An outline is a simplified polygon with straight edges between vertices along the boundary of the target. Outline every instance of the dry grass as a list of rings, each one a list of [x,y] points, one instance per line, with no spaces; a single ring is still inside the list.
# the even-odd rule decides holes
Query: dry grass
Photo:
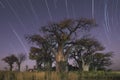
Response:
[[[2,72],[4,71],[0,72],[0,80],[120,80],[120,72],[75,72],[63,73],[59,74],[55,72],[47,72],[49,71],[45,72]]]

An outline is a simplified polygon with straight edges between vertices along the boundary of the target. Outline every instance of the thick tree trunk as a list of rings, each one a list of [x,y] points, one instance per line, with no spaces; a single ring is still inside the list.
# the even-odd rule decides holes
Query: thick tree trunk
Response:
[[[82,60],[82,67],[83,71],[89,71],[89,69],[90,65],[84,62],[84,60]]]
[[[65,56],[63,54],[63,50],[61,49],[64,49],[60,46],[59,45],[58,52],[56,55],[56,71],[58,72],[62,72],[66,70],[66,65],[65,67],[66,61]]]
[[[84,71],[89,71],[89,65],[87,64],[85,64],[82,66],[83,70]]]
[[[10,67],[10,71],[12,71],[13,66],[11,64]]]
[[[63,54],[57,54],[56,59],[56,71],[58,72],[65,71],[66,66],[64,65],[66,64],[65,57],[64,58]]]

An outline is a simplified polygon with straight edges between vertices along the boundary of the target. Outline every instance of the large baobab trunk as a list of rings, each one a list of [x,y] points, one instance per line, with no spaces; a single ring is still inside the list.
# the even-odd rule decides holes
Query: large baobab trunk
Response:
[[[88,64],[84,64],[82,65],[83,71],[89,71],[89,65]]]
[[[82,60],[82,67],[83,71],[89,71],[89,69],[90,65],[84,62],[84,60]]]
[[[65,59],[63,55],[64,54],[57,54],[56,57],[56,71],[59,72],[66,70],[65,69]]]
[[[66,70],[66,66],[65,63],[66,65],[66,60],[64,55],[63,54],[63,50],[61,49],[64,49],[60,46],[58,49],[58,53],[56,55],[56,71],[58,72],[62,72]]]

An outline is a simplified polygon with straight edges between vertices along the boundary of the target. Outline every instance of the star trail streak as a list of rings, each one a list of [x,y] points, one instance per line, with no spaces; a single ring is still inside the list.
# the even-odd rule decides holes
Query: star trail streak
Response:
[[[47,0],[45,0],[45,2],[48,12],[49,16],[51,21],[53,21],[52,14],[51,16],[50,8],[49,8]]]
[[[69,14],[68,7],[68,1],[66,0],[65,1],[66,10],[67,18],[69,18]]]
[[[72,6],[72,12],[73,18],[76,18],[75,9],[73,4]]]
[[[107,3],[108,1],[107,0],[105,1],[104,12],[104,18],[105,24],[104,28],[105,26],[104,30],[105,28],[105,33],[107,37],[109,44],[111,40],[110,39],[110,33],[111,33],[110,29],[109,18],[108,11],[108,7]]]
[[[12,26],[10,23],[9,25],[13,33],[16,37],[22,46],[25,52],[28,53],[28,52],[24,44],[24,43],[18,34]]]
[[[52,0],[54,1],[54,5],[56,9],[57,7],[57,3],[56,5],[57,1],[58,0]]]
[[[5,7],[5,6],[0,0],[0,4],[4,9]]]
[[[36,22],[39,22],[38,16],[35,10],[31,1],[32,0],[28,0],[30,5],[30,7],[34,16],[35,16],[35,19],[36,23],[34,25],[39,23]]]
[[[25,31],[25,27],[23,26],[25,26],[21,19],[20,18],[17,13],[9,2],[8,0],[5,0],[10,8],[17,19],[21,25],[21,26]]]
[[[95,6],[94,2],[95,4],[94,0],[92,0],[92,17],[94,20],[94,4]]]
[[[119,16],[120,13],[118,11],[119,7],[118,2],[119,4],[119,0],[116,0],[115,3],[115,15],[117,16],[115,16],[117,19],[117,25],[119,25],[119,20],[120,14]],[[115,0],[113,0],[113,1],[114,1]]]

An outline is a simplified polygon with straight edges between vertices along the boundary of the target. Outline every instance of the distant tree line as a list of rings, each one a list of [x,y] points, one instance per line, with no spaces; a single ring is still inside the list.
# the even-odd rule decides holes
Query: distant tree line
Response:
[[[97,26],[95,20],[91,19],[83,18],[77,20],[69,19],[64,20],[57,23],[56,22],[52,23],[49,24],[45,26],[41,26],[39,30],[40,33],[38,34],[28,35],[25,37],[28,42],[33,44],[33,46],[31,46],[29,54],[29,58],[36,61],[36,70],[51,70],[55,69],[58,72],[62,72],[70,70],[91,71],[89,70],[105,70],[107,66],[111,65],[112,64],[111,60],[112,54],[112,52],[103,52],[105,49],[105,47],[96,39],[90,36],[86,36],[85,34],[89,32],[89,31]],[[20,71],[20,66],[22,62],[26,59],[24,55],[19,55],[21,56],[16,57],[13,55],[12,55],[4,58],[3,60],[9,64],[10,68],[11,71],[13,66],[12,66],[15,61],[18,66],[18,70]],[[70,65],[69,60],[71,60],[73,61]],[[53,63],[55,67],[54,69],[53,67]]]

